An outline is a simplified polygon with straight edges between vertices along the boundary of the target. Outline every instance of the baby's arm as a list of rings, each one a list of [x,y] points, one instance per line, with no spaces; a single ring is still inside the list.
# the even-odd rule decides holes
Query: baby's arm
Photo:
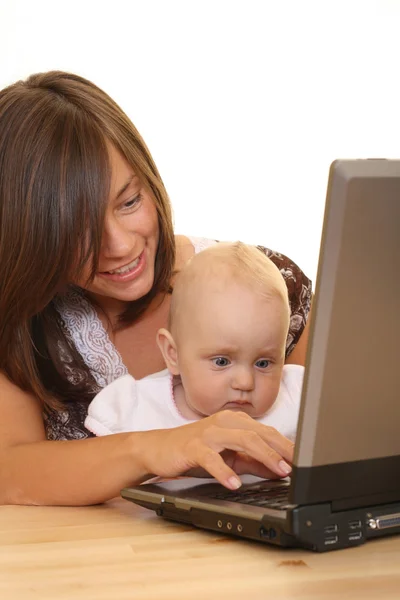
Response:
[[[97,436],[101,436],[132,431],[135,431],[135,427],[138,404],[137,399],[137,384],[135,379],[130,375],[124,375],[113,382],[100,391],[91,402],[88,409],[88,414],[85,420],[85,427]]]

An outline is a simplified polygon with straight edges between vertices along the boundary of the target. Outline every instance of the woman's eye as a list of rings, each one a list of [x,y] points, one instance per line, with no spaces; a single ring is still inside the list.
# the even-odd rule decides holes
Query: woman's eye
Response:
[[[142,199],[142,195],[139,193],[138,195],[124,203],[123,207],[129,209],[134,207],[138,204],[139,204]]]
[[[211,360],[216,366],[220,367],[224,367],[228,365],[229,364],[229,360],[227,358],[221,357],[217,357]]]
[[[271,362],[266,359],[261,359],[256,362],[256,366],[259,368],[264,369],[268,368],[268,367],[270,363]]]

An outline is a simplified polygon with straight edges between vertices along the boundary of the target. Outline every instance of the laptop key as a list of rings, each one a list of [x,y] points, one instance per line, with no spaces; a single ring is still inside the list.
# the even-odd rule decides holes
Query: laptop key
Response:
[[[278,510],[286,510],[288,503],[288,486],[284,486],[271,488],[270,489],[260,488],[256,490],[252,489],[245,490],[242,492],[220,492],[214,495],[213,498],[233,502],[268,508],[272,508]]]

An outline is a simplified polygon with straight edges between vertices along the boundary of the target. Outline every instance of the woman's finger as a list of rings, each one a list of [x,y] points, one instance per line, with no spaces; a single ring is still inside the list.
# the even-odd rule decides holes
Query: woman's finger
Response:
[[[230,454],[228,460],[222,452],[222,457],[227,463],[239,476],[242,474],[250,474],[265,479],[281,479],[281,476],[275,473],[262,464],[246,454],[241,452],[240,452]]]
[[[208,447],[201,447],[198,452],[198,456],[196,461],[200,467],[204,469],[208,473],[226,487],[231,490],[237,490],[242,484],[240,479],[231,467],[228,466],[219,453]]]
[[[221,453],[220,455],[225,462],[237,475],[248,474],[256,476],[265,479],[280,479],[281,477],[260,463],[244,453],[228,450]],[[191,469],[184,474],[188,476],[202,478],[208,477],[211,475],[202,467],[198,466]]]
[[[293,463],[294,444],[280,433],[274,428],[258,422],[245,413],[232,411],[222,411],[216,415],[216,424],[222,428],[227,429],[247,430],[256,432],[265,443],[272,448],[288,462]]]
[[[236,429],[225,429],[214,426],[211,426],[204,431],[203,436],[204,448],[210,448],[219,454],[227,449],[239,452],[243,452],[281,477],[287,476],[291,471],[291,467],[274,448],[272,448],[257,432],[250,430]]]

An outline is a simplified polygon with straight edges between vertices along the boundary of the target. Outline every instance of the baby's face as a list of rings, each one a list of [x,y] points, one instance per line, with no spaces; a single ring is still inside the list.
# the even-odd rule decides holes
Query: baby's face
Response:
[[[180,373],[187,403],[194,412],[200,416],[207,416],[226,409],[243,411],[253,417],[261,417],[271,408],[278,394],[283,366],[287,331],[287,316],[281,298],[275,298],[267,300],[237,284],[232,284],[226,290],[204,295],[198,302],[198,308],[190,319],[185,319],[185,328],[180,334],[177,348]]]

